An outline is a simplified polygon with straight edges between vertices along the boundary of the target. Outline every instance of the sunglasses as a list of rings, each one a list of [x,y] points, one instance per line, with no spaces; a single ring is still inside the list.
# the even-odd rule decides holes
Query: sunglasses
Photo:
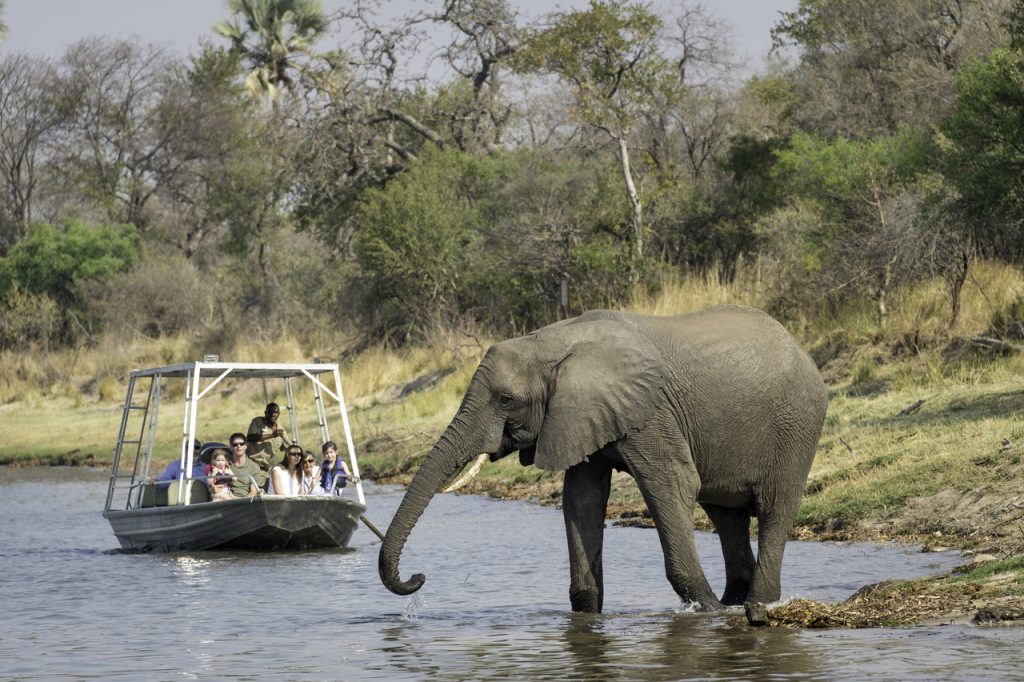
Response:
[[[304,464],[308,464],[310,465],[315,464],[315,460],[306,460],[302,463]]]
[[[301,457],[303,453],[299,452],[289,452],[286,454],[290,457]]]
[[[238,441],[240,442],[235,442],[231,443],[232,448],[233,447],[237,447],[244,446],[246,445],[245,441]]]

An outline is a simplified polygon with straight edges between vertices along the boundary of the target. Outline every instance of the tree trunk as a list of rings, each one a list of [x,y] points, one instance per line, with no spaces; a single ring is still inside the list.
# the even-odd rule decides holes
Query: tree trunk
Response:
[[[634,247],[634,255],[638,261],[643,257],[644,249],[644,241],[641,199],[632,176],[629,153],[625,135],[615,137],[618,147],[618,156],[631,208],[631,224]]]

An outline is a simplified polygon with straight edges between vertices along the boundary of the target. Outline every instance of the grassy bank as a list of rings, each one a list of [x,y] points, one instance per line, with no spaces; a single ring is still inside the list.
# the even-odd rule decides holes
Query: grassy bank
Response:
[[[951,591],[987,599],[977,612],[997,602],[1015,605],[1024,593],[1018,557],[1024,552],[1024,425],[1018,417],[1024,407],[1024,354],[1005,332],[1024,316],[1024,276],[1011,268],[981,263],[964,289],[960,319],[951,323],[942,282],[924,283],[893,303],[886,326],[879,326],[871,302],[839,311],[825,319],[793,319],[788,325],[819,364],[830,391],[829,412],[794,534],[804,538],[895,539],[963,550],[966,561],[980,556],[996,568],[924,582],[902,583],[859,596],[855,608],[839,614],[837,605],[800,605],[774,615],[775,622],[806,625],[857,624],[853,614],[876,610],[876,617],[858,624],[915,622],[909,610],[906,620],[884,618],[894,594],[919,595],[923,604]],[[88,350],[3,354],[0,417],[10,426],[0,458],[2,464],[102,464],[110,459],[128,369],[184,360],[215,350],[225,359],[297,361],[315,356],[338,357],[338,347],[293,341],[210,349],[186,338],[131,343],[108,341]],[[470,376],[491,340],[453,332],[430,347],[397,351],[374,347],[343,361],[343,373],[361,468],[372,479],[405,482],[456,411]],[[764,307],[767,288],[753,269],[727,283],[710,276],[667,281],[660,296],[634,300],[632,310],[675,315],[726,301]],[[562,476],[519,466],[515,456],[486,466],[466,491],[557,503]],[[218,413],[207,415],[201,440],[222,439],[261,411],[266,396],[255,392],[235,395]],[[616,475],[609,516],[621,523],[643,522],[645,508],[630,477]],[[1011,344],[994,347],[975,338],[1000,335]]]

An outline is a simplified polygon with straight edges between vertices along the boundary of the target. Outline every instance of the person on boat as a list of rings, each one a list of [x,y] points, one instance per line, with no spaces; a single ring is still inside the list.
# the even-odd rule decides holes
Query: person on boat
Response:
[[[246,451],[247,446],[246,435],[240,432],[234,432],[228,440],[232,456],[231,467],[237,479],[232,483],[232,494],[236,497],[254,496],[266,485],[267,473],[260,468],[254,461],[248,458]]]
[[[157,489],[165,489],[169,487],[171,481],[182,478],[182,463],[180,458],[171,461],[157,480]],[[200,461],[198,454],[201,449],[201,444],[199,440],[195,439],[192,444],[192,470],[191,475],[187,478],[197,479],[201,479],[205,477],[205,473],[206,465]]]
[[[222,448],[217,448],[211,454],[211,463],[206,466],[206,472],[207,482],[212,501],[221,501],[233,499],[232,484],[237,478],[228,463],[229,452]]]
[[[356,483],[359,478],[352,475],[344,461],[338,456],[337,447],[334,441],[328,441],[322,445],[323,462],[320,467],[320,485],[326,494],[342,495],[349,479]]]
[[[276,422],[280,414],[279,404],[271,402],[266,405],[264,415],[255,417],[251,421],[247,430],[246,438],[248,442],[247,456],[255,462],[264,471],[269,470],[275,456],[274,439],[280,439],[279,450],[285,451],[290,443],[286,430]]]
[[[292,444],[287,449],[285,454],[280,463],[272,468],[269,475],[267,493],[269,495],[280,495],[293,496],[299,494],[300,478],[300,460],[303,454],[302,448],[296,444]]]
[[[320,477],[317,468],[317,464],[314,453],[308,450],[304,450],[301,457],[300,474],[300,482],[299,495],[321,495],[326,494],[320,483]]]

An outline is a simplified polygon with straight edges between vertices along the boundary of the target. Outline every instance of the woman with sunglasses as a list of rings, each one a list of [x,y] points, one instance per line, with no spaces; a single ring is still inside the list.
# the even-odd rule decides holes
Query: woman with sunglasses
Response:
[[[302,447],[293,443],[287,449],[281,462],[270,470],[270,475],[268,479],[268,485],[267,494],[293,496],[299,494],[300,486],[300,461],[303,455]]]
[[[299,495],[317,495],[326,494],[320,483],[319,471],[315,457],[311,451],[305,450],[302,455],[301,461],[300,490]]]

